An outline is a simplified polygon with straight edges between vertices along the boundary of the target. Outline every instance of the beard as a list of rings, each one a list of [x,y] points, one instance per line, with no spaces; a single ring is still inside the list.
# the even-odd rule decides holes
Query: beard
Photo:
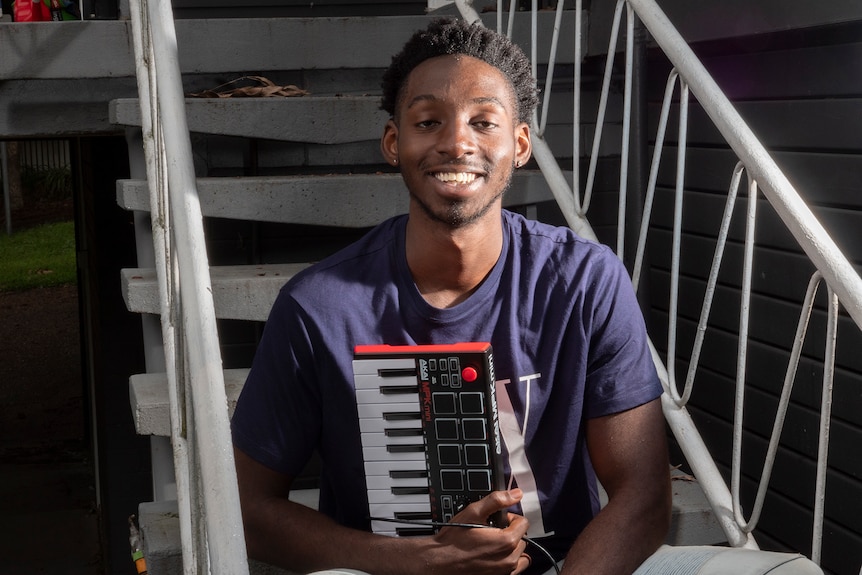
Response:
[[[514,169],[514,160],[504,183],[496,194],[480,203],[481,199],[453,199],[441,208],[436,210],[410,189],[409,192],[411,197],[430,220],[442,224],[448,228],[453,230],[466,227],[478,221],[489,212],[494,205],[505,193],[510,188]]]

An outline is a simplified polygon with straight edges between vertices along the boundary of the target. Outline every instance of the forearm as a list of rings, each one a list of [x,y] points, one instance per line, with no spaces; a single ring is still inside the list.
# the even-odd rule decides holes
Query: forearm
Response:
[[[629,575],[650,555],[659,547],[664,540],[668,529],[669,515],[666,511],[667,504],[660,494],[650,502],[650,494],[633,492],[630,497],[619,493],[588,525],[575,542],[567,555],[563,575],[587,574],[594,575]]]
[[[609,502],[588,525],[575,542],[567,556],[565,570],[566,575],[582,574],[597,575],[629,575],[663,542],[669,527],[671,511],[670,475],[664,431],[664,422],[659,399],[628,411],[587,421],[587,443],[597,478],[607,490]]]
[[[509,528],[469,529],[448,526],[433,537],[401,538],[378,535],[341,526],[319,512],[282,498],[263,498],[254,505],[243,507],[244,519],[249,556],[288,569],[304,572],[340,567],[355,569],[377,575],[443,574],[448,575],[508,575],[522,571],[529,563],[523,553],[525,544],[522,538],[529,525],[523,517],[509,514]],[[453,521],[468,523],[478,523],[495,511],[511,506],[519,500],[521,492],[497,492],[465,508]]]
[[[411,573],[415,571],[416,558],[433,552],[428,545],[431,539],[414,539],[386,537],[341,526],[325,515],[307,507],[282,498],[274,498],[244,512],[246,542],[250,557],[298,572],[307,572],[339,567],[356,569],[379,575]],[[413,559],[413,566],[408,561],[408,557]]]

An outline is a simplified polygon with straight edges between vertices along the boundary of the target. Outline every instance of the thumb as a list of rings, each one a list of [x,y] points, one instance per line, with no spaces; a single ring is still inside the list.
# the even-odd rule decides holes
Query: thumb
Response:
[[[505,509],[518,503],[523,497],[522,489],[516,488],[505,491],[495,491],[475,502],[466,508],[462,513],[466,512],[477,519],[483,521],[488,517],[494,513]]]

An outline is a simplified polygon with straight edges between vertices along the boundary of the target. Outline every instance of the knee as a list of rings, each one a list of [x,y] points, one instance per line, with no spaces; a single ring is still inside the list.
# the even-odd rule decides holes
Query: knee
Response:
[[[778,575],[823,575],[822,570],[814,563],[803,556],[793,553],[782,553],[720,547],[704,546],[680,547],[663,546],[654,555],[647,559],[635,573],[635,575],[660,575],[668,573],[685,573],[693,575]]]

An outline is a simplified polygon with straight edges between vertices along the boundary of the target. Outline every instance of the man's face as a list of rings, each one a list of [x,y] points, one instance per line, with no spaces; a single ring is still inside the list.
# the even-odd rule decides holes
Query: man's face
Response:
[[[423,62],[412,71],[403,87],[395,119],[387,124],[381,144],[384,155],[391,161],[397,160],[411,196],[411,206],[417,207],[431,219],[455,228],[471,224],[490,212],[509,185],[514,164],[527,162],[531,151],[528,125],[518,122],[513,90],[509,81],[498,69],[476,58],[461,55],[436,57]]]

